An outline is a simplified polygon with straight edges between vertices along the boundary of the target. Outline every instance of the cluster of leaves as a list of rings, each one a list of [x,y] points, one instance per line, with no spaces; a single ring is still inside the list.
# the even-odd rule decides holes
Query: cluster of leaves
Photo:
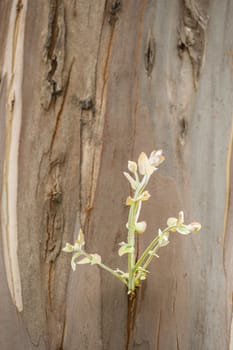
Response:
[[[150,198],[150,195],[146,188],[151,176],[158,168],[164,160],[164,157],[161,150],[151,152],[149,158],[143,151],[140,155],[137,163],[132,161],[128,161],[128,168],[129,172],[123,172],[129,182],[133,192],[133,196],[127,196],[126,203],[129,207],[129,214],[126,226],[128,230],[127,242],[121,242],[120,247],[118,252],[119,256],[128,255],[128,271],[125,272],[118,269],[114,270],[102,263],[100,255],[96,254],[89,254],[84,250],[85,245],[84,236],[82,230],[80,229],[78,237],[74,245],[67,243],[63,250],[64,252],[73,253],[71,264],[73,270],[76,270],[76,264],[86,264],[97,265],[109,272],[116,277],[128,287],[128,293],[134,293],[135,289],[139,286],[142,281],[146,279],[148,271],[148,267],[154,257],[158,257],[158,249],[165,246],[169,243],[169,235],[174,232],[184,235],[199,231],[202,226],[197,222],[193,222],[189,224],[184,224],[184,215],[182,211],[178,214],[178,218],[171,217],[167,221],[167,226],[164,230],[158,229],[156,236],[136,261],[135,243],[136,245],[136,234],[143,234],[146,230],[147,225],[145,221],[139,221],[142,203]]]

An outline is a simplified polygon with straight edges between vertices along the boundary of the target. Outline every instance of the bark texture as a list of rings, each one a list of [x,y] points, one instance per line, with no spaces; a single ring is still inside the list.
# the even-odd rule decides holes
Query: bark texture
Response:
[[[0,350],[7,350],[228,350],[233,350],[232,304],[233,288],[233,191],[232,187],[233,159],[232,103],[233,97],[233,0],[227,0],[25,0],[0,0],[0,189],[1,193],[0,258]],[[163,148],[167,160],[151,182],[150,191],[152,196],[142,215],[148,223],[148,230],[139,244],[140,252],[152,238],[157,228],[165,226],[167,217],[175,215],[184,208],[187,220],[196,219],[202,223],[202,233],[187,237],[173,237],[170,244],[153,264],[149,278],[138,292],[133,313],[133,328],[129,324],[128,315],[132,305],[128,305],[124,287],[108,274],[93,267],[80,267],[75,274],[70,271],[70,257],[60,252],[65,243],[73,241],[80,226],[84,229],[88,252],[99,252],[106,264],[124,269],[127,263],[125,259],[117,257],[118,242],[125,240],[128,209],[124,204],[129,188],[121,172],[126,169],[128,159],[135,159],[142,150],[148,153],[153,149]]]

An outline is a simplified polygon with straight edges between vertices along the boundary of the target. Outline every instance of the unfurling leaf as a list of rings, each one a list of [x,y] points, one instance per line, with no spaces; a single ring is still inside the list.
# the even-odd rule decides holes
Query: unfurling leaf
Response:
[[[162,150],[157,150],[159,151],[152,151],[149,158],[149,161],[152,166],[157,167],[165,160],[165,158],[162,153]]]
[[[124,278],[127,279],[129,278],[129,273],[127,272],[125,272],[121,270],[118,268],[114,271],[119,274]]]
[[[201,224],[197,222],[193,222],[188,225],[187,226],[191,231],[192,232],[196,232],[200,231],[201,228]]]
[[[146,229],[147,225],[145,221],[141,221],[143,222],[137,222],[135,225],[135,231],[140,234],[144,233]]]
[[[187,235],[191,233],[192,232],[191,229],[192,228],[190,228],[186,225],[179,225],[176,229],[177,232],[183,235]]]
[[[147,156],[144,152],[142,152],[139,157],[138,160],[139,173],[142,175],[148,175],[146,176],[150,177],[156,169],[155,167],[151,165]]]
[[[71,266],[73,271],[77,270],[76,269],[76,260],[80,255],[80,253],[75,253],[77,254],[74,254],[71,260]]]
[[[132,197],[128,196],[130,197],[127,197],[125,205],[126,204],[128,206],[132,205],[135,201],[134,201]]]
[[[124,254],[133,253],[134,253],[134,247],[129,244],[125,243],[127,244],[122,245],[119,249],[118,252],[119,256],[123,256]]]
[[[183,224],[184,222],[184,212],[182,211],[180,211],[178,215],[178,220],[179,224]]]
[[[173,232],[177,231],[176,230],[176,226],[178,222],[179,221],[175,218],[169,218],[167,221],[167,225],[168,227],[172,227],[171,230]]]
[[[69,244],[71,243],[66,243],[66,245],[62,250],[63,252],[70,253],[74,251],[74,249],[73,245]]]
[[[87,264],[91,263],[91,260],[87,257],[85,257],[83,258],[76,263],[78,264]]]
[[[144,191],[141,196],[137,198],[137,200],[146,201],[151,197],[150,193],[148,191]]]
[[[77,270],[76,269],[76,264],[73,260],[72,258],[71,262],[71,266],[73,271]]]
[[[137,166],[136,162],[132,161],[128,161],[128,169],[131,173],[136,174],[137,170]]]
[[[150,250],[148,253],[148,255],[157,257],[158,259],[159,257],[159,256],[154,250]]]
[[[82,229],[80,228],[78,236],[76,242],[75,240],[74,251],[81,251],[83,247],[85,244],[84,235]]]
[[[146,280],[146,274],[141,274],[140,276],[140,280]]]
[[[178,221],[177,218],[172,217],[167,220],[167,225],[168,227],[175,226],[176,226]]]
[[[160,235],[159,244],[160,247],[164,247],[169,244],[169,232],[165,232],[167,233],[164,233]]]
[[[123,172],[124,176],[126,177],[130,184],[133,190],[136,190],[137,186],[137,184],[136,180],[134,180],[132,176],[128,173],[127,172]]]
[[[91,258],[91,262],[90,260],[91,265],[98,264],[102,263],[101,262],[101,257],[100,255],[95,253],[96,254],[90,254]]]

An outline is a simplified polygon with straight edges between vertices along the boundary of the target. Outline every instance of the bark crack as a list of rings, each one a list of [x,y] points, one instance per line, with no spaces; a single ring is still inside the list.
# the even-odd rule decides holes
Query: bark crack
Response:
[[[201,70],[204,63],[205,50],[206,44],[206,29],[208,22],[208,17],[204,14],[204,10],[199,9],[196,3],[192,1],[188,0],[184,0],[184,10],[183,19],[179,35],[178,48],[179,57],[182,59],[185,52],[187,52],[192,66],[193,82],[195,88],[197,87],[197,83],[199,79]]]
[[[60,108],[56,116],[56,121],[55,126],[51,140],[49,148],[49,151],[51,154],[55,140],[59,126],[60,122],[61,116],[63,112],[66,100],[69,86],[70,82],[71,73],[74,62],[74,58],[73,61],[71,63],[68,73],[68,75],[64,90],[64,93]]]
[[[108,46],[106,59],[104,68],[103,77],[103,85],[101,93],[101,98],[100,109],[102,109],[103,102],[106,85],[107,81],[108,73],[108,69],[109,67],[112,50],[113,39],[115,30],[115,24],[114,24],[110,35],[109,44]]]
[[[128,304],[127,323],[127,333],[126,346],[125,350],[129,350],[132,344],[133,336],[133,332],[136,313],[137,291],[134,293],[130,293],[132,294],[128,295]]]

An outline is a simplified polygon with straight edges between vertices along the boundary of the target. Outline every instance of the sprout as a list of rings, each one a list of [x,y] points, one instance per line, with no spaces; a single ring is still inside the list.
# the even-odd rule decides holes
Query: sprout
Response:
[[[169,235],[174,232],[185,235],[197,232],[202,228],[199,222],[193,222],[189,224],[184,224],[184,214],[182,210],[178,214],[178,218],[174,217],[170,217],[167,221],[167,226],[164,230],[159,229],[158,233],[147,247],[137,259],[138,253],[136,247],[136,234],[141,234],[146,231],[147,225],[145,221],[139,221],[142,203],[150,198],[150,193],[145,189],[152,174],[157,170],[159,166],[165,159],[161,150],[156,151],[152,151],[149,157],[143,152],[139,155],[138,162],[128,161],[128,172],[124,172],[124,175],[130,184],[132,194],[126,198],[126,204],[129,208],[128,220],[126,227],[128,231],[127,242],[121,242],[118,252],[119,256],[128,255],[128,270],[125,272],[118,269],[113,270],[102,262],[101,256],[95,253],[90,254],[85,251],[85,243],[83,231],[80,228],[79,233],[74,245],[67,243],[63,249],[64,252],[73,254],[71,261],[72,270],[75,270],[77,264],[82,265],[88,264],[93,265],[97,265],[110,273],[128,287],[128,294],[135,293],[135,289],[140,285],[142,281],[146,279],[149,272],[147,269],[154,257],[159,257],[157,253],[159,249],[169,244]]]

